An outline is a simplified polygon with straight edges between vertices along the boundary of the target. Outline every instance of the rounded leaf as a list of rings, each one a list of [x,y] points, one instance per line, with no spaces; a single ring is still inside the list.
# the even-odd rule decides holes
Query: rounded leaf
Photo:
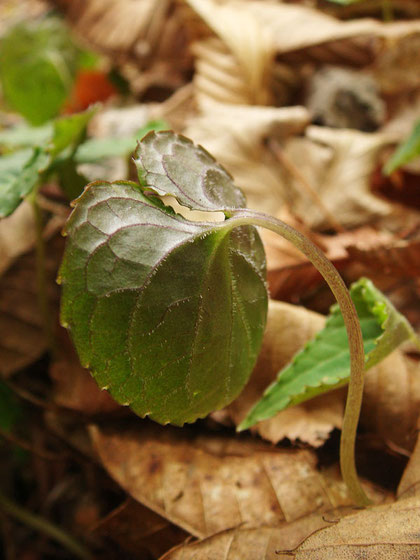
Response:
[[[137,184],[122,183],[94,183],[85,190],[67,224],[68,240],[59,277],[63,288],[61,317],[64,325],[69,329],[83,365],[89,367],[99,386],[107,389],[118,402],[129,406],[140,416],[148,416],[161,423],[183,424],[194,420],[226,405],[236,397],[248,379],[258,355],[266,320],[267,298],[264,251],[256,229],[248,226],[231,229],[228,219],[221,223],[202,223],[188,221],[163,204],[156,196],[147,196]],[[239,192],[231,183],[225,183],[227,207],[231,207]],[[193,151],[193,160],[201,149],[189,144]],[[204,203],[196,209],[214,210],[214,206],[205,207]],[[198,199],[202,195],[185,189]],[[203,150],[203,160],[210,156]]]

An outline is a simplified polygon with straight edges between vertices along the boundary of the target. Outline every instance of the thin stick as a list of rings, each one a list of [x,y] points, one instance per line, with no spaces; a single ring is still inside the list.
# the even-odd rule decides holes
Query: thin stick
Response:
[[[76,540],[72,536],[62,529],[53,524],[48,520],[31,512],[9,499],[0,492],[0,508],[8,514],[27,526],[48,536],[61,544],[69,551],[77,557],[83,560],[92,560],[92,556],[87,548]]]
[[[308,239],[289,225],[269,215],[245,209],[231,210],[226,214],[231,218],[223,223],[225,228],[228,224],[232,227],[244,225],[253,225],[263,227],[281,235],[304,253],[325,279],[337,300],[343,316],[349,342],[351,370],[340,447],[340,462],[342,475],[351,496],[357,505],[365,506],[371,503],[361,486],[358,478],[355,463],[355,441],[360,412],[363,393],[365,360],[362,335],[359,320],[351,297],[341,277],[333,265],[325,256],[321,250]]]
[[[309,195],[325,216],[333,230],[334,230],[338,233],[343,233],[345,230],[326,206],[316,191],[301,172],[290,160],[285,154],[283,149],[280,146],[276,140],[270,141],[270,146],[274,154],[289,174],[303,186],[307,193]]]

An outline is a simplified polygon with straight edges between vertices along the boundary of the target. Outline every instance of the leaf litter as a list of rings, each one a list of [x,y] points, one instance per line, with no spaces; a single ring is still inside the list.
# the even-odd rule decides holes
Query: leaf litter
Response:
[[[420,220],[408,194],[408,170],[418,182],[416,160],[405,164],[388,179],[399,197],[389,198],[383,182],[378,189],[373,182],[400,142],[406,141],[418,118],[418,13],[402,2],[394,22],[382,23],[380,12],[361,1],[349,10],[332,4],[324,9],[307,6],[303,3],[150,1],[135,6],[125,0],[113,2],[48,2],[66,16],[70,26],[101,53],[112,57],[139,102],[138,112],[168,119],[171,125],[208,149],[233,174],[236,184],[245,190],[250,206],[283,217],[296,224],[326,250],[349,283],[365,274],[390,295],[395,305],[417,325],[419,248],[415,231]],[[269,442],[232,433],[280,370],[323,327],[330,300],[323,297],[321,278],[289,247],[274,244],[265,234],[271,297],[308,305],[324,314],[302,307],[271,300],[262,352],[246,389],[231,405],[189,430],[164,429],[134,418],[95,387],[62,340],[50,370],[52,390],[42,396],[62,411],[60,417],[47,413],[59,440],[46,438],[55,449],[69,446],[88,468],[75,461],[71,468],[83,474],[93,490],[92,473],[99,473],[91,458],[83,427],[70,412],[102,419],[90,432],[100,461],[118,486],[108,478],[95,477],[103,484],[93,492],[94,523],[81,532],[94,549],[105,538],[104,558],[120,557],[125,553],[135,558],[210,558],[229,560],[252,558],[405,558],[419,554],[418,449],[415,445],[420,398],[419,363],[415,347],[403,346],[367,372],[360,428],[368,446],[379,439],[387,456],[411,457],[396,494],[383,491],[379,472],[367,489],[378,505],[364,512],[354,512],[340,480],[331,476],[322,459],[325,448],[330,464],[338,459],[331,432],[341,427],[345,388],[300,404],[258,424],[251,432]],[[2,374],[20,382],[47,349],[37,304],[33,247],[33,221],[23,202],[18,212],[0,223],[8,235],[0,237],[2,255],[0,351]],[[380,101],[385,103],[385,120],[374,133],[346,128],[319,126],[307,95],[318,73],[332,66],[355,74],[339,99],[348,99],[348,90],[356,90],[357,75],[374,77]],[[52,504],[59,504],[69,482],[68,467],[62,466],[63,486],[57,474],[48,479],[37,470],[30,474]],[[52,278],[62,251],[49,248],[52,308],[57,309]],[[50,184],[45,191],[48,204],[57,204],[57,191]],[[58,517],[73,532],[76,526],[61,509]],[[46,7],[35,1],[26,3],[37,16]],[[94,118],[106,123],[113,104]],[[77,518],[89,518],[88,509],[79,504]],[[237,13],[248,33],[236,32]],[[128,418],[130,422],[115,424],[117,417]],[[36,543],[42,558],[45,544]],[[273,145],[280,148],[282,157],[277,157]],[[352,122],[363,119],[363,109]],[[135,530],[140,521],[146,532]],[[136,501],[126,504],[127,493]],[[49,231],[60,226],[56,219]],[[35,388],[45,387],[35,379]],[[118,167],[132,174],[130,167]]]

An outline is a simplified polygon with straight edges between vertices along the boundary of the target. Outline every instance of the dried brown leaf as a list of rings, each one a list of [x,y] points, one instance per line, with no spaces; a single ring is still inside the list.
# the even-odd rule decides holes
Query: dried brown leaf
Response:
[[[271,98],[271,76],[274,54],[273,41],[268,30],[259,23],[246,8],[246,3],[240,11],[233,3],[220,4],[212,0],[187,0],[188,4],[194,9],[217,36],[195,44],[194,48],[196,72],[194,78],[195,93],[199,106],[210,101],[248,105],[269,105]]]
[[[157,513],[195,536],[203,538],[229,528],[240,527],[278,526],[285,521],[290,522],[314,512],[327,511],[350,502],[342,483],[325,479],[315,468],[316,457],[308,451],[280,450],[261,443],[204,434],[196,437],[193,431],[185,427],[181,430],[144,423],[137,430],[103,430],[95,427],[91,433],[96,449],[103,464],[114,479],[134,498]]]
[[[306,6],[285,3],[252,1],[247,4],[247,8],[263,26],[270,30],[274,39],[276,52],[287,62],[296,64],[310,61],[324,62],[330,64],[343,64],[364,65],[381,56],[383,45],[393,52],[400,41],[410,42],[410,38],[414,37],[420,30],[420,20],[390,23],[385,23],[372,19],[364,18],[347,21],[342,21]],[[231,2],[239,7],[243,2]]]
[[[332,526],[318,531],[306,539],[294,552],[294,559],[299,560],[347,560],[363,558],[365,560],[414,560],[420,556],[420,538],[419,534],[420,518],[420,497],[412,497],[395,503],[370,508],[356,514],[345,517]]]
[[[364,224],[374,218],[388,214],[391,209],[391,205],[374,196],[370,191],[370,178],[378,163],[379,154],[382,148],[391,142],[386,135],[378,133],[370,134],[348,129],[341,130],[324,127],[311,126],[306,129],[306,137],[290,139],[286,144],[284,150],[287,156],[301,172],[316,191],[331,214],[345,227],[353,227]],[[314,228],[329,227],[324,212],[314,203],[290,175],[284,178],[285,188],[295,193],[291,208],[308,225]]]
[[[114,63],[119,62],[121,70],[130,82],[132,89],[138,93],[143,93],[150,87],[154,87],[173,90],[185,83],[185,75],[192,69],[192,58],[189,47],[194,38],[203,36],[203,31],[191,11],[181,0],[148,0],[134,2],[130,0],[73,0],[69,2],[65,0],[49,0],[50,4],[62,10],[81,39],[92,44],[95,49],[112,57]]]

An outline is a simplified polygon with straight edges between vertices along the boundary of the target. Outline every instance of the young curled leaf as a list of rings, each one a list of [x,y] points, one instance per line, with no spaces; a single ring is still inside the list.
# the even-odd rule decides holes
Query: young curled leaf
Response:
[[[90,369],[99,386],[107,389],[118,402],[129,406],[140,416],[149,416],[159,422],[183,425],[226,405],[234,399],[247,381],[257,357],[266,321],[267,299],[264,252],[256,230],[248,226],[232,229],[228,222],[194,222],[187,220],[162,203],[155,193],[164,194],[174,179],[177,183],[171,192],[182,205],[186,198],[193,209],[213,211],[231,208],[243,202],[241,192],[234,187],[228,174],[202,149],[171,133],[159,132],[149,134],[143,142],[154,145],[154,154],[147,159],[140,144],[140,160],[144,159],[141,187],[133,183],[96,183],[89,185],[78,201],[66,229],[68,240],[60,274],[63,291],[61,315],[63,324],[69,329],[83,366]],[[217,191],[217,204],[205,199]],[[216,187],[212,181],[215,176],[225,178]],[[163,186],[155,188],[153,180],[158,176]]]

